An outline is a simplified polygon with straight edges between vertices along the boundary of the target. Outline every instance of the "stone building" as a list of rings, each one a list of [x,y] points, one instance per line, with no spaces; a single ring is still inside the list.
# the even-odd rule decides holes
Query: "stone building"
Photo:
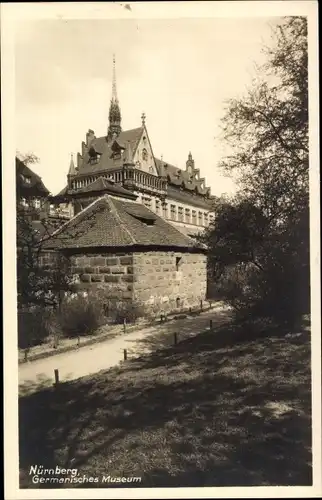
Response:
[[[172,225],[143,205],[134,201],[132,192],[111,184],[108,189],[112,186],[123,191],[112,194],[104,194],[98,197],[93,196],[94,201],[87,200],[88,205],[54,233],[51,241],[47,243],[47,254],[43,257],[50,262],[50,254],[60,251],[68,258],[77,289],[101,288],[105,290],[107,296],[112,299],[137,301],[151,306],[159,306],[164,310],[172,310],[197,304],[206,297],[206,249],[192,238],[185,235]]]
[[[81,153],[77,154],[76,165],[72,156],[67,177],[67,185],[55,198],[55,204],[59,212],[63,211],[72,217],[87,206],[91,201],[87,195],[94,192],[100,186],[99,195],[106,180],[111,181],[116,185],[132,192],[138,201],[159,216],[168,221],[186,234],[193,235],[202,231],[214,218],[211,192],[195,163],[190,152],[183,169],[178,168],[163,160],[155,157],[143,113],[141,126],[137,128],[123,131],[121,125],[121,112],[116,90],[115,59],[113,59],[113,73],[112,96],[109,112],[109,122],[105,135],[97,138],[93,130],[88,130],[85,141],[81,144]]]

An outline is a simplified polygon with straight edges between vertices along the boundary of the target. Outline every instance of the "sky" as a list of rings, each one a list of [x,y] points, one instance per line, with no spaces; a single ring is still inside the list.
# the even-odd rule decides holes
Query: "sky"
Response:
[[[184,168],[190,150],[198,168],[215,195],[234,192],[234,181],[223,176],[217,166],[225,147],[218,137],[221,119],[224,114],[227,100],[242,95],[254,76],[254,63],[260,64],[264,59],[262,52],[263,43],[271,43],[271,25],[278,22],[279,18],[260,17],[226,18],[190,18],[148,19],[132,16],[126,19],[52,19],[20,21],[15,37],[15,114],[16,148],[22,154],[32,152],[40,158],[39,164],[33,167],[54,195],[65,186],[71,152],[75,157],[89,128],[98,136],[106,135],[112,83],[112,59],[115,52],[116,60],[117,90],[122,114],[122,126],[124,130],[141,126],[141,113],[146,113],[146,124],[154,155],[180,168]]]

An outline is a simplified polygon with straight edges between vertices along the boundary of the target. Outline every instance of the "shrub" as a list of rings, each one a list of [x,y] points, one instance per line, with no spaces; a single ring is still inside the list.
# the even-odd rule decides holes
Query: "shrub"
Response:
[[[137,302],[127,301],[123,301],[109,300],[106,305],[106,313],[111,320],[116,324],[120,324],[124,322],[124,319],[128,323],[134,323],[140,318],[145,317],[147,313],[145,307],[141,304]]]
[[[18,311],[18,347],[24,349],[41,344],[51,336],[59,331],[59,326],[58,329],[55,314],[52,310],[42,307],[34,307],[32,308]]]
[[[78,294],[76,296],[67,298],[62,303],[59,317],[61,328],[64,334],[69,337],[73,337],[82,335],[91,334],[104,323],[103,303],[91,295],[85,296]]]

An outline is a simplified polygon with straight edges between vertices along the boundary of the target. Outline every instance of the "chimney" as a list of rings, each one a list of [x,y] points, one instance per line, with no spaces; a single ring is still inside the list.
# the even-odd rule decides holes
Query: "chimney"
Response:
[[[76,168],[78,171],[82,163],[83,158],[79,152],[77,154],[77,166]]]
[[[89,129],[86,135],[86,146],[89,147],[89,146],[94,139],[96,138],[95,135],[94,131],[90,129]]]

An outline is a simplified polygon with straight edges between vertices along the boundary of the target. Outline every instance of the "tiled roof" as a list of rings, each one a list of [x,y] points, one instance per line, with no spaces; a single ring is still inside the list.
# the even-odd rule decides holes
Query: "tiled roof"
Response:
[[[162,160],[155,158],[157,168],[159,175],[167,178],[169,183],[177,187],[182,187],[189,191],[194,191],[202,195],[206,195],[209,188],[202,188],[201,185],[202,181],[190,176],[188,172],[180,169]]]
[[[204,249],[191,238],[183,234],[172,225],[156,215],[143,205],[128,201],[112,198],[106,194],[95,201],[63,226],[54,235],[52,241],[48,244],[48,248],[69,248],[110,247],[149,246],[188,249],[199,248]]]
[[[68,189],[67,185],[61,192],[56,195],[56,198],[61,197],[71,196],[76,197],[79,195],[94,193],[100,193],[105,192],[108,194],[112,194],[121,196],[125,198],[129,198],[134,200],[138,197],[134,193],[128,190],[108,179],[100,177],[87,186],[76,190]]]
[[[68,185],[66,185],[58,194],[54,196],[54,198],[59,197],[65,197],[68,193]]]
[[[16,185],[18,190],[25,193],[32,192],[39,195],[46,196],[49,194],[49,190],[45,186],[42,181],[41,177],[34,172],[18,158],[16,156]],[[29,178],[30,182],[26,182],[24,178]]]
[[[80,166],[78,172],[79,175],[88,174],[119,168],[123,166],[123,158],[113,158],[111,147],[113,143],[108,143],[106,137],[94,138],[90,144],[89,148],[94,148],[99,155],[99,159],[97,163],[93,164],[90,163],[90,158],[88,152],[85,153],[82,164]],[[120,147],[126,148],[127,145],[130,141],[130,146],[133,153],[134,154],[144,129],[142,126],[138,128],[121,132],[116,141]]]
[[[70,191],[69,193],[74,195],[105,191],[110,194],[121,195],[128,198],[135,199],[137,198],[137,195],[119,185],[114,183],[114,182],[102,177],[100,177],[92,183],[87,186],[76,191]]]

